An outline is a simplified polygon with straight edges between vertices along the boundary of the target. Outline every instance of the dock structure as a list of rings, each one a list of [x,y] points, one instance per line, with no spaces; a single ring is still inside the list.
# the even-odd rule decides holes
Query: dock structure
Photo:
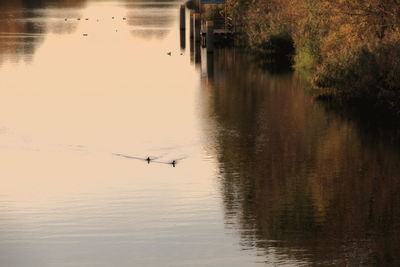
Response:
[[[203,47],[207,47],[207,37],[211,37],[213,41],[213,46],[217,47],[226,46],[232,44],[234,39],[235,33],[234,29],[224,20],[219,19],[215,19],[211,21],[213,26],[212,33],[210,33],[210,30],[208,25],[210,25],[210,21],[208,21],[202,20],[201,35],[202,41],[202,45]]]
[[[209,5],[216,4],[224,4],[225,0],[191,0],[185,5],[190,9],[189,24],[189,33],[190,39],[200,43],[203,48],[209,47],[208,51],[212,51],[214,47],[228,46],[233,45],[235,36],[237,35],[236,27],[234,25],[233,20],[226,15],[226,10],[219,15],[211,18],[206,15],[205,11]],[[212,45],[207,47],[207,39],[212,39]],[[181,14],[181,22],[183,16]],[[213,25],[211,28],[208,26]]]

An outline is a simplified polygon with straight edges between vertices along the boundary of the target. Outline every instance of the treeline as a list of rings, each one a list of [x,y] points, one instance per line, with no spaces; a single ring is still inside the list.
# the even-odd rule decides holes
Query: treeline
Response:
[[[400,115],[400,0],[251,0],[227,0],[227,13],[236,25],[241,25],[245,43],[254,50],[262,53],[283,52],[292,44],[294,48],[293,62],[296,68],[305,68],[313,70],[313,85],[320,90],[321,95],[332,97],[340,96],[340,99],[360,99],[380,107],[384,106]]]

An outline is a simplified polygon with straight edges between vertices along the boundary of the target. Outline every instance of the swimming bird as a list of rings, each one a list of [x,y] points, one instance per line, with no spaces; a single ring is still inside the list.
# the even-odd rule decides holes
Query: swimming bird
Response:
[[[167,55],[171,56],[171,52],[168,52]]]
[[[114,16],[111,18],[114,19]]]
[[[85,20],[89,20],[89,18],[85,18]]]
[[[163,156],[154,157],[150,156],[149,156],[146,158],[139,157],[127,155],[125,154],[116,153],[112,153],[112,155],[125,158],[138,160],[145,161],[149,164],[151,162],[162,163],[167,164],[164,162],[155,161],[159,158]]]
[[[171,164],[174,168],[178,163],[179,161],[184,159],[187,157],[185,156],[177,159],[175,159],[168,163],[169,164]]]
[[[77,18],[77,20],[80,20],[80,18]]]
[[[125,16],[123,19],[124,20],[126,20]]]

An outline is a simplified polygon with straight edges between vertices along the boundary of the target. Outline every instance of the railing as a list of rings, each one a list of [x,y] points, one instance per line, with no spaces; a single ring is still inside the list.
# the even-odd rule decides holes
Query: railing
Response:
[[[231,34],[235,35],[243,33],[243,25],[236,24],[234,19],[230,17],[226,16],[227,17],[222,16],[225,14],[221,13],[220,12],[220,16],[216,17],[215,16],[212,20],[214,24],[214,32],[218,34],[226,34],[231,35]],[[201,23],[201,32],[204,36],[207,30],[206,25],[206,20],[202,18]]]
[[[238,33],[242,32],[243,25],[236,24],[234,20],[230,17],[222,17],[214,19],[214,29],[223,29],[227,31],[229,31],[233,33]]]

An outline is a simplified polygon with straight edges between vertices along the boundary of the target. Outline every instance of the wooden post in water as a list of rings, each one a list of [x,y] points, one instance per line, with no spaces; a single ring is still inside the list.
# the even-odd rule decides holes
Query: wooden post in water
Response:
[[[212,53],[214,50],[214,22],[212,21],[207,21],[206,24],[206,45],[207,53]]]
[[[201,18],[199,13],[195,13],[193,19],[194,36],[194,37],[195,42],[200,42],[200,36],[201,22]]]
[[[194,0],[195,2],[196,12],[200,12],[201,8],[201,0]]]
[[[201,66],[201,55],[200,42],[194,42],[194,61],[196,66]]]
[[[193,20],[195,12],[194,11],[190,11],[190,21],[189,25],[190,31],[190,39],[193,39],[194,37],[194,28],[193,26],[194,22],[194,18]]]
[[[180,8],[180,30],[185,30],[185,5],[181,5]]]
[[[214,78],[214,55],[211,53],[207,53],[207,77],[208,77],[210,81],[211,80]]]
[[[180,32],[180,44],[181,50],[185,50],[186,46],[186,34],[185,36],[186,31],[181,29]]]

